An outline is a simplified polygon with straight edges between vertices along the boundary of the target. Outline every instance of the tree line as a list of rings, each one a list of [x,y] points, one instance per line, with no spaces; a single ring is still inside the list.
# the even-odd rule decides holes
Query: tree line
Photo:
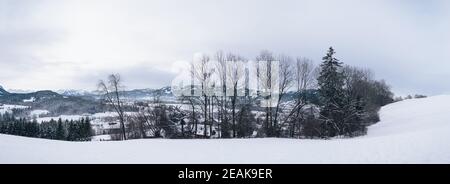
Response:
[[[39,138],[52,139],[56,140],[77,141],[90,141],[93,134],[91,124],[89,118],[82,118],[79,120],[62,120],[61,118],[57,120],[52,119],[49,121],[44,121],[39,124],[35,117],[32,121],[22,118],[17,118],[13,113],[11,114],[7,112],[0,115],[0,133],[5,134]]]

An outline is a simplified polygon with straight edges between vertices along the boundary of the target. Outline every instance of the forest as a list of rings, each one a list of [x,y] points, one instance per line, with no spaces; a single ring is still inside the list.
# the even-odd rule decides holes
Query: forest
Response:
[[[79,120],[64,121],[61,119],[55,120],[45,121],[38,123],[35,117],[31,122],[25,118],[17,118],[14,114],[21,114],[20,110],[15,110],[11,113],[7,112],[3,114],[0,114],[0,134],[6,134],[22,136],[49,139],[71,141],[90,141],[93,134],[90,121],[88,118],[83,118]]]

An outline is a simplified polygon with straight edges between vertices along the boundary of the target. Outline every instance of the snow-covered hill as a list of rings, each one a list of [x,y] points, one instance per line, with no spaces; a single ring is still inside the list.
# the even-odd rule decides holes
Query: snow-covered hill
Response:
[[[415,99],[398,102],[381,108],[381,122],[369,127],[368,135],[363,137],[348,139],[317,140],[279,139],[239,139],[217,140],[169,140],[165,139],[137,140],[118,142],[67,142],[36,139],[5,135],[0,135],[0,163],[446,163],[450,163],[450,96],[436,96],[423,99]]]
[[[7,95],[8,93],[0,84],[0,96]]]

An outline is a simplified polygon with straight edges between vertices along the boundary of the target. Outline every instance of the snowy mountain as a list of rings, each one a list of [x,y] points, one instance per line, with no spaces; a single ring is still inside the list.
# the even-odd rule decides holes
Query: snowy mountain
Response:
[[[152,89],[148,88],[144,89],[138,89],[128,90],[120,92],[120,93],[125,99],[132,100],[152,100],[156,97],[160,97],[162,101],[170,101],[174,99],[175,99],[175,97],[172,93],[170,87],[162,87],[164,88],[156,89]],[[100,98],[98,91],[76,90],[59,90],[55,92],[61,94],[59,95],[78,97],[90,97],[96,99]]]
[[[29,90],[15,89],[8,89],[8,92],[11,93],[18,93],[22,94],[27,93],[32,93],[37,91],[35,90]]]
[[[126,98],[130,99],[143,100],[151,100],[157,97],[161,98],[163,100],[170,100],[176,97],[173,95],[170,87],[162,87],[164,88],[156,89],[136,89],[128,91],[125,91],[121,94]]]
[[[0,87],[0,104],[12,104],[29,106],[34,109],[44,109],[56,114],[72,114],[95,113],[103,111],[105,107],[101,105],[98,101],[101,97],[97,91],[77,90],[59,90],[55,92],[49,90],[32,92],[28,93],[24,91],[20,93],[12,93],[7,91],[2,87]],[[121,96],[128,101],[138,101],[147,100],[151,101],[156,99],[157,96],[161,101],[170,102],[175,101],[176,97],[172,93],[170,87],[166,87],[159,89],[138,89],[121,92]]]
[[[38,91],[30,93],[12,93],[8,92],[2,88],[0,88],[0,104],[7,104],[24,105],[32,108],[33,109],[43,109],[47,110],[56,114],[74,114],[91,113],[95,113],[103,110],[99,104],[99,103],[94,100],[86,99],[78,97],[73,96],[73,97],[64,96],[50,90]]]
[[[0,96],[0,102],[4,103],[21,104],[19,103],[33,102],[37,100],[52,99],[58,98],[62,98],[62,96],[54,92],[47,90],[43,91],[39,91],[31,93],[16,93],[2,92],[3,96]]]
[[[374,163],[450,163],[450,95],[445,96],[436,96],[427,98],[406,100],[388,105],[382,108],[380,112],[381,121],[369,127],[368,135],[362,137],[341,139],[337,138],[329,140],[316,140],[269,138],[259,139],[221,139],[183,140],[147,139],[112,142],[85,142],[79,143],[48,140],[21,137],[6,135],[0,135],[0,163],[196,163],[237,163],[241,164],[250,163]]]
[[[3,96],[9,94],[0,84],[0,96]]]
[[[97,93],[93,91],[81,90],[70,89],[68,90],[58,90],[55,92],[61,95],[68,96],[93,96],[97,95]]]
[[[51,92],[53,97],[58,96],[63,97],[61,96],[72,97],[90,97],[99,98],[100,96],[98,91],[79,90],[71,89],[58,90],[54,92],[52,91],[33,91],[19,90],[15,90],[10,93],[0,86],[0,95],[10,95],[10,97],[15,96],[22,96],[20,97],[27,96],[31,96],[34,94],[41,94],[45,92],[50,95]],[[144,100],[148,100],[152,99],[157,96],[168,99],[175,98],[172,93],[170,87],[165,87],[158,89],[149,89],[151,88],[143,89],[137,89],[129,90],[121,92],[121,95],[125,98],[129,99]]]

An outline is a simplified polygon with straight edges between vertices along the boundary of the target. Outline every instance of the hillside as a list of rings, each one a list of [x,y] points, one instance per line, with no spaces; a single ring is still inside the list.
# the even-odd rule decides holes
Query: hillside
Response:
[[[74,96],[65,96],[49,90],[38,91],[34,92],[26,93],[11,93],[5,90],[0,86],[0,104],[9,104],[24,105],[32,108],[33,109],[44,109],[49,111],[55,114],[69,114],[94,113],[105,109],[96,101]]]
[[[9,94],[1,85],[0,88],[0,96],[8,95]]]
[[[289,163],[442,163],[450,163],[450,96],[437,96],[428,98],[407,100],[388,105],[382,108],[380,112],[381,121],[370,127],[367,136],[349,139],[315,140],[281,139],[237,139],[205,140],[169,140],[165,139],[137,140],[118,142],[67,142],[36,139],[5,135],[0,135],[0,163]]]

